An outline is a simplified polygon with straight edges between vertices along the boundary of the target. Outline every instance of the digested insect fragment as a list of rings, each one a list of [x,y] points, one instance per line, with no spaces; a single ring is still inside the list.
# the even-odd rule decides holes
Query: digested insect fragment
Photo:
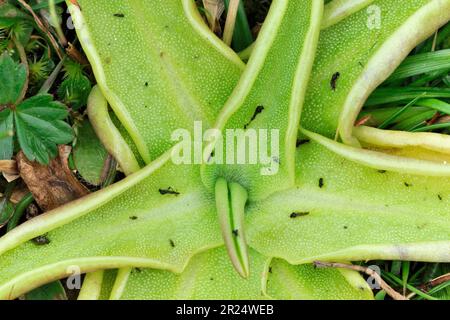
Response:
[[[168,189],[159,189],[159,193],[162,195],[176,195],[176,196],[180,195],[180,192],[179,192],[175,190],[171,187],[166,188]]]
[[[341,74],[339,72],[335,72],[337,73],[334,73],[331,79],[330,84],[333,91],[335,91],[337,86],[337,82],[340,77]]]

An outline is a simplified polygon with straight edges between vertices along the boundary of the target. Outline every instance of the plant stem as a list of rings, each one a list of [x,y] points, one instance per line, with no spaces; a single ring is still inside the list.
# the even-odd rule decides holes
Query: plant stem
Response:
[[[236,24],[236,19],[239,7],[240,0],[230,0],[230,4],[229,4],[227,17],[224,31],[223,40],[229,47],[231,44]]]
[[[18,99],[15,103],[16,105],[20,103],[25,97],[28,90],[29,82],[29,75],[30,71],[29,70],[29,66],[25,50],[23,46],[20,42],[16,37],[13,37],[13,41],[18,51],[21,61],[21,63],[25,66],[26,70],[26,79],[24,84],[20,95]]]

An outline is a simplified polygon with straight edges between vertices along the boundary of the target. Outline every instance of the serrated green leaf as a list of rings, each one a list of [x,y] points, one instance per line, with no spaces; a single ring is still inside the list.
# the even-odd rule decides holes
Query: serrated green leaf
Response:
[[[5,51],[0,57],[0,106],[15,103],[18,99],[25,84],[27,76],[25,65],[16,63]]]
[[[57,145],[71,142],[74,137],[72,129],[66,122],[62,121],[68,114],[64,107],[61,103],[52,101],[51,95],[38,95],[23,102],[17,107],[14,113],[14,119],[17,137],[21,148],[29,160],[36,161],[42,164],[49,164],[49,159],[56,156],[57,152]]]
[[[19,105],[16,110],[22,114],[26,114],[40,119],[49,121],[54,120],[61,120],[67,117],[68,113],[64,105],[56,101],[53,101],[53,97],[48,94],[43,94],[32,97],[26,100]]]

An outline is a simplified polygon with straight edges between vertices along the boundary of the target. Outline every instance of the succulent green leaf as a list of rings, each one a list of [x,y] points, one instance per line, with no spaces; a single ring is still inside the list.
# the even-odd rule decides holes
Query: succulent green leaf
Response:
[[[136,145],[143,159],[148,163],[162,154],[175,144],[171,139],[172,132],[177,129],[185,129],[192,133],[194,121],[202,121],[205,128],[211,127],[218,113],[240,77],[243,64],[232,50],[228,48],[207,29],[192,0],[162,0],[152,1],[151,5],[145,1],[115,1],[103,0],[97,1],[79,0],[79,8],[69,2],[69,7],[82,45],[92,65],[99,86],[119,119]],[[124,47],[133,48],[133,56],[123,51]]]
[[[375,0],[333,0],[325,5],[324,15],[322,24],[322,28],[325,29],[335,24],[354,13],[362,9],[371,4]]]
[[[273,298],[285,300],[367,300],[373,299],[373,294],[367,283],[359,274],[353,271],[329,269],[317,269],[313,265],[307,264],[297,266],[288,264],[286,261],[279,259],[274,259],[270,266],[270,270],[267,281],[267,294]]]
[[[378,10],[368,13],[365,9],[357,12],[336,24],[331,28],[326,29],[321,32],[319,44],[311,79],[309,83],[302,120],[302,127],[334,139],[338,129],[341,137],[345,143],[354,142],[352,135],[352,129],[361,108],[369,96],[398,66],[411,51],[416,46],[424,40],[450,19],[450,1],[432,0],[420,0],[402,1],[376,0],[371,3]]]
[[[197,252],[222,244],[217,217],[214,211],[214,198],[208,195],[201,182],[198,171],[193,172],[190,167],[173,165],[169,160],[171,155],[170,150],[163,157],[137,173],[130,176],[124,180],[83,199],[65,206],[64,215],[54,214],[47,214],[32,220],[34,225],[27,228],[23,225],[9,232],[3,239],[0,252],[5,252],[17,246],[17,241],[25,242],[45,233],[50,243],[41,247],[30,241],[24,243],[23,251],[12,250],[3,255],[0,263],[2,283],[15,274],[22,274],[25,278],[14,280],[0,289],[0,297],[10,297],[25,292],[39,284],[46,283],[57,274],[66,274],[68,266],[77,264],[85,273],[99,268],[140,267],[151,267],[178,272],[182,271],[190,258]],[[11,262],[26,259],[31,264],[13,267]],[[13,285],[13,292],[9,285],[17,281],[21,282]],[[180,176],[184,177],[183,181],[178,180]],[[84,253],[80,256],[81,246]],[[101,229],[108,227],[108,232]]]
[[[306,130],[301,130],[305,135],[311,139],[319,143],[325,147],[347,159],[374,169],[421,175],[425,176],[446,177],[450,177],[450,166],[448,163],[448,155],[438,155],[436,151],[434,158],[431,150],[427,156],[433,161],[420,159],[421,153],[419,148],[411,150],[416,152],[408,152],[412,155],[404,157],[401,151],[397,156],[393,151],[392,154],[350,146],[343,144]],[[420,144],[431,144],[431,138],[426,141]],[[408,139],[412,144],[414,139],[417,142],[415,136],[412,140],[409,136]],[[394,138],[397,134],[394,131]],[[386,133],[381,134],[386,136]],[[444,141],[449,139],[443,139]]]
[[[312,141],[301,146],[298,153],[297,180],[297,187],[288,191],[278,193],[267,199],[248,208],[247,235],[249,246],[266,255],[285,259],[292,264],[308,263],[317,260],[335,260],[353,261],[382,259],[393,260],[428,261],[450,261],[450,221],[449,217],[450,207],[449,178],[403,174],[370,168],[346,159]]]
[[[252,56],[237,86],[218,117],[214,128],[223,132],[222,144],[214,136],[204,152],[206,160],[215,149],[215,155],[210,158],[210,163],[202,165],[202,174],[205,185],[213,190],[218,177],[238,183],[248,190],[250,200],[261,199],[275,191],[288,188],[293,185],[295,172],[295,149],[298,127],[305,93],[317,45],[323,11],[323,3],[319,1],[303,2],[284,0],[273,2],[265,24],[260,33]],[[263,144],[267,145],[267,161],[257,161],[252,164],[251,156],[256,153],[261,154]],[[229,146],[233,144],[236,155],[229,161],[230,156]],[[238,160],[242,154],[246,155],[245,161]],[[220,152],[226,159],[217,159]],[[229,136],[230,129],[236,134]],[[246,149],[237,147],[242,143]],[[273,142],[279,142],[278,149]],[[278,89],[273,91],[274,83]],[[265,130],[266,136],[261,133]]]
[[[266,265],[271,260],[263,256],[252,250],[249,253],[251,266],[254,270],[247,279],[243,279],[234,269],[223,246],[196,255],[190,262],[184,272],[178,275],[167,271],[146,269],[144,270],[133,270],[130,277],[121,299],[209,299],[217,300],[224,299],[250,299],[254,300],[267,298],[263,295],[262,288],[263,276],[267,271]]]
[[[328,269],[317,269],[310,265],[293,266],[280,259],[268,259],[253,250],[249,250],[250,262],[254,271],[248,279],[243,279],[234,271],[224,248],[220,247],[196,255],[190,262],[184,272],[178,275],[166,271],[147,269],[133,269],[120,299],[130,300],[143,299],[187,299],[191,300],[202,299],[255,299],[319,299],[373,299],[372,293],[366,282],[358,273]],[[107,287],[112,288],[107,283]]]
[[[115,115],[108,110],[108,103],[98,86],[94,86],[88,99],[88,114],[94,130],[101,141],[110,154],[115,158],[126,175],[139,171],[140,168],[144,166],[144,162],[139,156],[137,148],[128,134]]]

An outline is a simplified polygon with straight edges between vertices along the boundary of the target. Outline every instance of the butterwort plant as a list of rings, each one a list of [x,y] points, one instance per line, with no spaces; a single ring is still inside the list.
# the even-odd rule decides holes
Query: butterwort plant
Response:
[[[0,298],[13,299],[39,286],[68,276],[68,269],[75,264],[86,276],[79,298],[86,299],[373,299],[373,292],[362,276],[353,270],[314,268],[314,261],[345,262],[382,259],[436,262],[450,262],[450,175],[448,137],[438,133],[428,133],[419,139],[415,133],[354,127],[359,112],[372,92],[387,79],[414,48],[450,20],[450,0],[422,0],[310,1],[274,0],[247,64],[208,29],[192,0],[155,0],[99,1],[78,0],[67,2],[80,40],[91,64],[98,84],[91,92],[88,103],[90,121],[106,148],[117,160],[127,177],[109,187],[33,219],[12,230],[0,239]],[[261,175],[264,163],[224,163],[215,159],[228,151],[220,139],[228,129],[246,132],[277,129],[279,141],[278,155],[270,159],[278,169],[276,174]],[[183,151],[183,144],[171,140],[172,132],[182,129],[193,134],[194,122],[200,122],[208,132],[201,150],[204,161],[188,165],[174,163],[173,157]],[[383,14],[379,28],[368,28],[368,5],[376,7]],[[382,144],[384,140],[399,141],[395,152]],[[45,235],[46,243],[40,245],[30,240]],[[267,154],[271,155],[272,144],[266,144]]]

